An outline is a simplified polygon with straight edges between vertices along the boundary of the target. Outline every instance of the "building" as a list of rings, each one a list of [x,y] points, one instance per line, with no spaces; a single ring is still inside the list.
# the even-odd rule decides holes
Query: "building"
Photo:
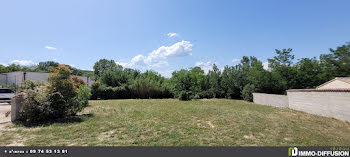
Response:
[[[31,72],[19,71],[15,71],[17,72],[1,73],[0,76],[0,85],[13,85],[18,86],[22,84],[25,80],[38,81],[43,81],[44,83],[48,83],[49,73],[39,72]],[[89,87],[94,81],[89,78],[90,77],[82,76],[77,76],[86,82]]]
[[[316,89],[324,90],[325,89],[350,89],[350,77],[336,77],[336,78],[325,83],[317,87]]]

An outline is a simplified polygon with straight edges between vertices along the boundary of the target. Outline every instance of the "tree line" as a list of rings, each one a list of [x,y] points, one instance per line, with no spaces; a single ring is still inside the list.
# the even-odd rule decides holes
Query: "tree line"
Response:
[[[83,75],[93,77],[96,81],[91,87],[92,99],[114,99],[137,98],[178,98],[182,100],[198,99],[203,98],[220,98],[252,100],[252,93],[255,92],[275,94],[285,94],[287,89],[297,89],[314,88],[319,85],[336,77],[345,77],[350,76],[350,42],[333,49],[327,54],[322,54],[317,58],[302,58],[296,61],[295,57],[292,53],[292,49],[287,49],[275,50],[276,54],[273,58],[268,59],[269,68],[265,70],[262,62],[253,56],[243,56],[239,64],[232,66],[225,66],[222,71],[214,64],[211,70],[207,74],[199,67],[195,67],[174,71],[171,78],[165,78],[155,71],[149,70],[142,72],[138,70],[129,68],[124,68],[113,60],[102,59],[95,63],[93,67],[94,71],[85,73],[77,69],[73,74]],[[52,62],[44,62],[38,64],[34,70],[44,71],[50,68]],[[10,65],[6,67],[0,65],[0,72],[7,68],[9,72],[18,65]]]
[[[200,67],[195,67],[174,71],[171,78],[166,78],[153,71],[147,71],[142,73],[138,70],[128,68],[124,68],[120,65],[118,65],[112,60],[102,59],[95,63],[94,68],[94,73],[97,80],[92,87],[92,94],[94,99],[140,98],[178,98],[184,100],[206,98],[220,98],[252,100],[252,93],[255,92],[275,94],[285,94],[287,89],[296,89],[313,88],[335,77],[343,77],[350,76],[350,42],[335,49],[330,49],[330,53],[326,54],[321,54],[319,58],[302,58],[295,62],[295,57],[292,53],[292,49],[275,50],[277,55],[272,58],[268,59],[269,69],[264,69],[263,63],[253,56],[243,56],[239,64],[232,66],[225,66],[223,70],[219,70],[215,63],[212,68],[206,75]]]

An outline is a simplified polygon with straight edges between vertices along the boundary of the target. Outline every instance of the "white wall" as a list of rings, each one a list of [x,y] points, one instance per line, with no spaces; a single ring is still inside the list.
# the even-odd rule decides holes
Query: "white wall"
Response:
[[[253,93],[253,99],[254,103],[265,105],[279,107],[288,107],[288,97],[285,95],[268,94],[262,93]]]
[[[15,84],[13,85],[18,85],[22,83],[24,78],[23,77],[23,72],[9,72],[11,73],[6,73],[7,75],[7,83],[8,85]]]
[[[46,83],[48,82],[49,73],[32,72],[26,72],[26,80],[37,81],[42,81]]]
[[[294,91],[292,92],[288,91],[289,108],[309,113],[323,116],[330,117],[342,120],[350,121],[350,92],[330,92],[308,91]]]
[[[18,71],[20,72],[14,72],[6,73],[7,77],[7,83],[3,83],[6,84],[11,84],[20,85],[24,80],[24,72]],[[25,78],[27,79],[25,80],[38,81],[43,81],[44,83],[48,83],[49,73],[35,72],[26,72]],[[94,81],[91,80],[91,79],[84,76],[77,76],[82,79],[87,83],[89,87]],[[3,75],[0,75],[0,84],[3,79],[1,76]]]

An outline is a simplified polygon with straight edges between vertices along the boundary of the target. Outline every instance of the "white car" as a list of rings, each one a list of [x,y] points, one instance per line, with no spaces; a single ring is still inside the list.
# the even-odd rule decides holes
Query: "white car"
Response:
[[[10,103],[11,101],[11,97],[12,99],[15,95],[11,89],[5,88],[0,88],[0,103],[5,102]]]

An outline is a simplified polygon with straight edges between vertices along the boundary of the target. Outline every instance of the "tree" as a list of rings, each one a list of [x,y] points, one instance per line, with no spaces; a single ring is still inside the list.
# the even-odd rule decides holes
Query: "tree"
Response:
[[[221,80],[220,76],[221,74],[221,73],[217,66],[215,65],[217,64],[213,64],[212,70],[209,70],[208,75],[210,88],[209,91],[213,96],[215,98],[219,98],[223,95],[220,84]]]
[[[53,115],[52,113],[53,118],[61,118],[67,116],[74,115],[75,113],[73,107],[74,109],[74,99],[77,95],[77,88],[75,88],[73,83],[70,79],[71,74],[71,70],[66,66],[62,65],[58,65],[58,67],[51,67],[49,77],[49,81],[47,85],[47,88],[48,98],[51,103],[52,111],[53,109]]]
[[[106,71],[111,71],[117,68],[118,69],[122,69],[122,66],[121,65],[117,65],[114,60],[100,59],[99,61],[95,63],[93,67],[94,71],[95,74],[97,79],[102,76],[102,74]]]
[[[350,42],[347,43],[347,44],[340,46],[335,49],[330,49],[331,54],[324,54],[320,56],[320,61],[326,72],[326,75],[327,79],[331,79],[335,77],[343,77],[350,76]]]
[[[276,82],[281,83],[276,86],[280,87],[283,87],[282,91],[284,91],[290,88],[296,88],[297,86],[297,82],[295,77],[297,73],[296,69],[293,65],[294,55],[291,54],[292,50],[292,49],[288,48],[290,49],[275,50],[277,55],[272,59],[268,59],[269,65],[271,69],[273,74],[272,74],[274,78],[283,79],[279,81]]]
[[[296,88],[314,88],[319,85],[327,81],[329,81],[323,76],[325,76],[320,63],[319,62],[316,58],[310,58],[312,59],[306,58],[302,58],[295,66],[297,70],[297,75],[295,76],[297,81],[296,84]]]
[[[51,61],[47,61],[45,62],[39,62],[39,63],[36,68],[36,71],[45,72],[49,72],[50,68],[53,67],[58,67],[59,63],[57,62]]]

